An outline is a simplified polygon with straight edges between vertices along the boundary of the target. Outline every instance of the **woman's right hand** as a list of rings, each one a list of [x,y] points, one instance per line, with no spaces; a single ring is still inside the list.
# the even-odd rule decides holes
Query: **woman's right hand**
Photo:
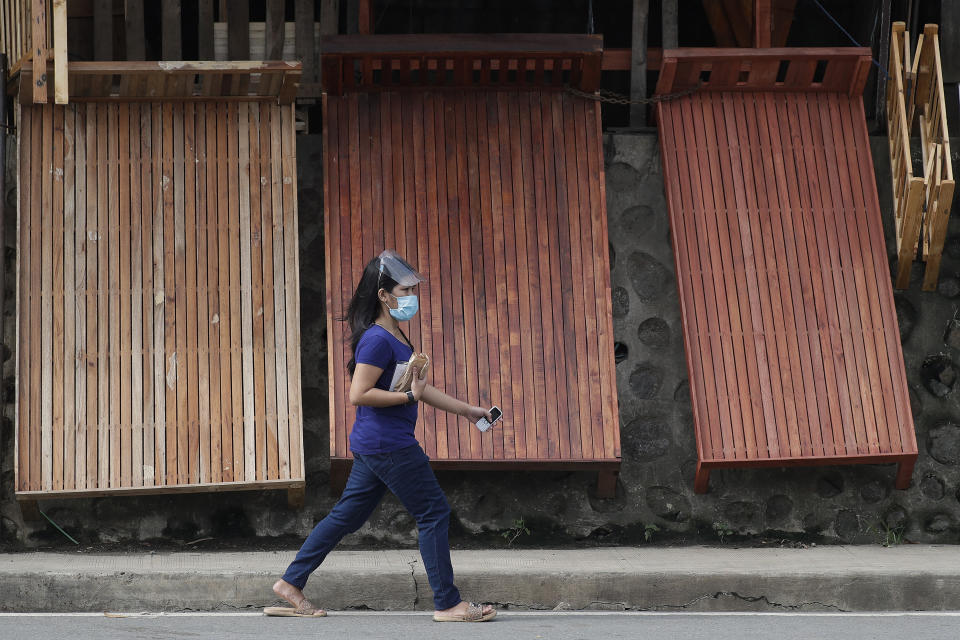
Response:
[[[411,384],[411,390],[416,401],[421,401],[425,389],[427,385],[426,380],[427,372],[429,368],[429,362],[421,368],[419,375],[414,375]]]

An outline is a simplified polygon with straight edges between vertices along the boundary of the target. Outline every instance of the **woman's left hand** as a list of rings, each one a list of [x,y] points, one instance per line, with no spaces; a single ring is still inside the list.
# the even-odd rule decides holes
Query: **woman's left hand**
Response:
[[[492,417],[489,413],[488,410],[478,406],[469,406],[463,416],[467,418],[472,422],[476,422],[482,418],[486,418],[487,420],[492,422]]]

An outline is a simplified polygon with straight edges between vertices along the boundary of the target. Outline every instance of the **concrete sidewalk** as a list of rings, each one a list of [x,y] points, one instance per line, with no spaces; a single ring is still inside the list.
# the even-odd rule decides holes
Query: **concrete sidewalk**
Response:
[[[491,602],[514,609],[586,609],[688,611],[789,611],[960,610],[960,547],[907,545],[891,548],[876,546],[831,546],[806,549],[666,548],[612,548],[581,550],[454,551],[452,559],[463,598]],[[255,609],[277,603],[270,589],[295,552],[98,554],[29,553],[0,555],[0,611],[162,611]],[[333,552],[304,589],[313,602],[328,609],[425,610],[433,609],[430,589],[417,550]]]

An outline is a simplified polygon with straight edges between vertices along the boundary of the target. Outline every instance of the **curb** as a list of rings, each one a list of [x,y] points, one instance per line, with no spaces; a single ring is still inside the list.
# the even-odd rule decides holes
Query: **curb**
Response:
[[[492,602],[505,609],[525,610],[734,611],[960,611],[960,554],[954,546],[910,546],[900,547],[821,547],[809,549],[653,548],[615,548],[584,550],[453,551],[452,558],[458,585],[465,599]],[[290,552],[99,554],[32,553],[0,555],[0,612],[201,611],[253,610],[281,603],[272,596],[271,586],[296,553]],[[432,594],[417,550],[343,551],[332,553],[304,590],[317,605],[332,610],[431,611]]]

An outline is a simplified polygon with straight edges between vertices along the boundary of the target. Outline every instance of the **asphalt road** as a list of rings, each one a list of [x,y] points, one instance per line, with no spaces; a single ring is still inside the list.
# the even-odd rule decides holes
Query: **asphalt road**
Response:
[[[445,638],[532,640],[676,638],[687,640],[742,640],[746,639],[805,640],[812,638],[875,639],[879,637],[904,638],[911,640],[950,640],[960,637],[960,613],[894,613],[872,614],[760,613],[630,613],[608,612],[502,612],[494,622],[478,624],[434,624],[427,613],[336,612],[324,619],[292,619],[270,618],[254,613],[172,614],[113,614],[126,617],[108,617],[102,614],[0,614],[0,637],[4,640],[35,640],[39,638],[99,639],[228,638],[232,640],[278,638],[362,638],[366,640],[405,638],[428,640]]]

